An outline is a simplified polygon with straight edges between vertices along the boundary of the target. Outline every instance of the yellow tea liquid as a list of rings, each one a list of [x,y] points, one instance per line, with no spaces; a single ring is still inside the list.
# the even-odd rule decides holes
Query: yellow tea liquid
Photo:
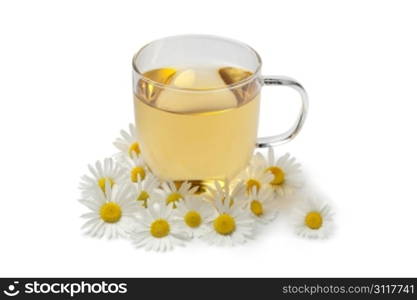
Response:
[[[155,174],[159,177],[166,180],[189,180],[206,181],[217,179],[232,178],[247,165],[253,152],[256,140],[259,109],[259,83],[254,80],[236,88],[228,88],[228,85],[241,81],[251,76],[250,72],[238,68],[226,67],[170,68],[152,70],[145,73],[145,77],[166,85],[155,85],[145,80],[140,80],[137,85],[135,96],[135,115],[142,153],[146,162]]]

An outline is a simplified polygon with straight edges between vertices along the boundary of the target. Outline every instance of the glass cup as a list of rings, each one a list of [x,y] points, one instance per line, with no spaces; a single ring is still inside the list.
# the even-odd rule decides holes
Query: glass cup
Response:
[[[203,181],[231,179],[239,173],[248,163],[256,147],[265,147],[286,142],[294,138],[300,130],[304,122],[308,108],[308,97],[303,87],[296,81],[286,77],[261,75],[261,58],[255,50],[240,42],[220,37],[204,35],[185,35],[165,38],[149,43],[137,52],[133,58],[133,85],[136,126],[140,143],[141,154],[152,171],[161,179],[179,181]],[[288,86],[298,91],[301,97],[300,111],[295,122],[286,132],[267,137],[257,137],[261,87],[270,86]]]

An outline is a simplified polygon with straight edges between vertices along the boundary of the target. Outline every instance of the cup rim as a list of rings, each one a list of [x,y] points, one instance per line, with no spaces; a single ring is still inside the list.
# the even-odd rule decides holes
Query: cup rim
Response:
[[[248,45],[240,41],[233,39],[214,35],[202,34],[186,34],[180,35],[169,36],[154,40],[146,44],[139,49],[134,55],[132,59],[132,63],[133,71],[145,81],[148,83],[160,88],[181,92],[190,92],[194,93],[205,92],[214,92],[227,90],[234,89],[241,87],[247,84],[256,78],[257,78],[260,73],[262,66],[262,60],[260,56],[255,49]],[[139,69],[136,63],[137,57],[149,46],[155,43],[165,40],[174,39],[178,38],[201,38],[221,40],[232,43],[236,44],[248,50],[254,54],[258,63],[258,64],[254,72],[248,77],[240,81],[220,87],[216,87],[198,90],[190,88],[185,88],[172,86],[161,83],[153,80],[145,76]]]

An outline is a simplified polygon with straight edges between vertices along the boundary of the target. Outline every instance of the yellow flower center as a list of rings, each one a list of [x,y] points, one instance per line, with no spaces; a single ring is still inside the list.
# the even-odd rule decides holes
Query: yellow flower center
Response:
[[[323,223],[323,219],[320,213],[315,211],[312,211],[307,214],[305,218],[305,225],[311,229],[315,230],[320,229]]]
[[[149,194],[145,191],[142,191],[137,198],[138,201],[145,201],[149,198]]]
[[[250,208],[253,214],[259,217],[259,216],[263,215],[263,206],[261,202],[257,200],[253,200],[250,205]]]
[[[176,192],[172,193],[166,198],[166,203],[168,204],[173,203],[175,208],[175,203],[182,199],[182,195]]]
[[[201,215],[198,212],[194,211],[190,211],[184,216],[184,220],[187,225],[192,228],[196,228],[199,227],[202,221]]]
[[[113,187],[114,183],[115,183],[113,179],[109,177],[103,177],[98,180],[98,185],[103,192],[105,192],[105,189],[106,181],[109,182],[111,187]]]
[[[119,221],[122,215],[122,211],[120,206],[116,203],[112,202],[108,202],[104,204],[103,204],[100,209],[100,216],[102,220],[108,223],[115,223]]]
[[[145,169],[139,166],[137,166],[131,169],[131,181],[134,182],[138,182],[138,175],[140,176],[140,180],[144,180],[146,176],[146,172]]]
[[[137,157],[141,152],[140,147],[138,142],[135,142],[131,144],[128,150],[129,156],[132,157],[134,156],[134,153]]]
[[[261,183],[258,181],[254,179],[249,179],[248,181],[247,179],[246,185],[246,189],[248,193],[252,192],[253,187],[255,187],[258,192],[261,187]]]
[[[231,216],[227,214],[222,214],[215,219],[213,223],[213,226],[216,232],[223,235],[229,235],[233,233],[235,231],[236,227],[235,219]]]
[[[270,184],[275,185],[279,185],[283,183],[285,179],[285,174],[281,168],[274,166],[267,168],[266,171],[267,172],[269,171],[274,177]]]
[[[161,238],[165,237],[169,234],[170,230],[170,226],[168,222],[166,220],[162,219],[157,219],[151,224],[150,231],[151,235],[156,238]]]
[[[137,201],[143,201],[144,208],[145,207],[147,207],[147,201],[149,197],[149,195],[146,191],[142,191],[137,198]]]

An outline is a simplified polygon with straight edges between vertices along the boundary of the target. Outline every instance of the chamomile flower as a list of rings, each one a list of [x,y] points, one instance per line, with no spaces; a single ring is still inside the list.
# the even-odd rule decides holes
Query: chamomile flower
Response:
[[[268,159],[266,159],[259,153],[256,155],[258,163],[262,166],[263,170],[272,175],[272,180],[269,182],[271,187],[274,189],[279,196],[283,196],[292,195],[296,190],[302,186],[301,169],[300,164],[295,162],[295,158],[290,156],[288,153],[284,155],[277,159],[275,159],[274,151],[272,147],[269,147],[268,152]]]
[[[296,210],[294,214],[294,223],[297,234],[303,237],[314,238],[324,238],[328,237],[332,230],[334,225],[333,221],[332,212],[330,206],[321,202],[315,198],[310,198],[304,195],[302,196],[303,200],[299,207]]]
[[[144,180],[137,180],[139,181],[133,184],[134,186],[136,198],[135,198],[139,203],[140,201],[141,206],[147,207],[147,203],[148,199],[156,199],[160,197],[160,193],[157,192],[161,191],[158,188],[160,184],[159,179],[156,177],[151,173],[149,173]]]
[[[214,188],[207,186],[207,192],[205,195],[214,205],[218,201],[228,201],[231,206],[241,201],[241,197],[245,194],[246,185],[241,181],[237,181],[233,187],[232,187],[230,182],[227,179],[221,183],[224,183],[221,185],[219,181],[214,181]]]
[[[143,247],[147,250],[160,251],[172,250],[174,246],[182,246],[184,241],[188,239],[187,234],[183,231],[180,220],[175,220],[173,212],[173,205],[167,205],[159,201],[148,201],[148,208],[140,208],[138,220],[134,230],[131,235],[132,243],[138,248]]]
[[[113,145],[121,151],[121,154],[126,155],[131,158],[139,156],[141,152],[139,141],[136,129],[134,125],[133,124],[129,124],[129,132],[124,131],[126,130],[121,130],[120,133],[121,137],[117,138]]]
[[[278,211],[277,211],[274,199],[274,193],[272,189],[264,187],[259,190],[258,191],[254,186],[252,190],[248,195],[245,195],[243,201],[242,206],[249,211],[252,217],[257,221],[262,224],[266,224],[272,221],[277,217]]]
[[[126,177],[124,170],[110,158],[106,158],[103,163],[99,161],[95,162],[95,166],[87,165],[91,175],[83,175],[81,178],[80,188],[84,197],[94,194],[97,187],[101,188],[101,191],[105,192],[105,188],[107,181],[112,188],[113,185],[122,183]]]
[[[135,183],[141,180],[144,180],[150,172],[142,156],[138,156],[128,157],[125,156],[124,158],[120,159],[120,163],[124,166],[127,171],[129,175],[130,181]]]
[[[135,200],[134,194],[131,188],[127,185],[121,185],[116,188],[112,189],[110,182],[105,182],[105,193],[100,188],[96,188],[94,193],[89,198],[81,199],[80,202],[90,209],[90,212],[83,215],[81,217],[88,219],[81,229],[86,229],[86,234],[95,237],[101,238],[104,236],[110,239],[119,237],[120,236],[127,236],[135,219],[135,215],[139,208]]]
[[[269,172],[265,172],[265,169],[262,164],[255,160],[252,160],[248,167],[241,172],[237,177],[237,180],[243,181],[246,187],[246,193],[250,193],[254,187],[256,190],[260,190],[263,187],[268,186],[273,179],[273,175]]]
[[[213,216],[214,212],[214,207],[209,203],[200,196],[186,196],[183,200],[177,203],[177,208],[174,213],[177,219],[180,220],[183,227],[190,237],[199,237],[206,233],[208,229],[208,222],[209,218]]]
[[[161,184],[162,192],[163,192],[161,196],[161,200],[167,204],[173,204],[173,207],[176,208],[177,203],[182,200],[186,198],[185,197],[190,195],[194,195],[199,188],[200,187],[196,186],[192,187],[192,183],[185,181],[181,183],[175,183],[172,181],[168,181]]]
[[[207,241],[210,244],[222,246],[232,246],[245,243],[253,234],[254,221],[249,214],[247,210],[244,209],[239,205],[232,204],[232,200],[236,203],[240,200],[236,198],[232,198],[230,194],[223,193],[223,195],[217,194],[214,200],[215,212],[214,216],[209,219],[209,230],[203,235],[203,239]],[[229,189],[223,189],[225,192]],[[220,190],[218,186],[216,190]]]

